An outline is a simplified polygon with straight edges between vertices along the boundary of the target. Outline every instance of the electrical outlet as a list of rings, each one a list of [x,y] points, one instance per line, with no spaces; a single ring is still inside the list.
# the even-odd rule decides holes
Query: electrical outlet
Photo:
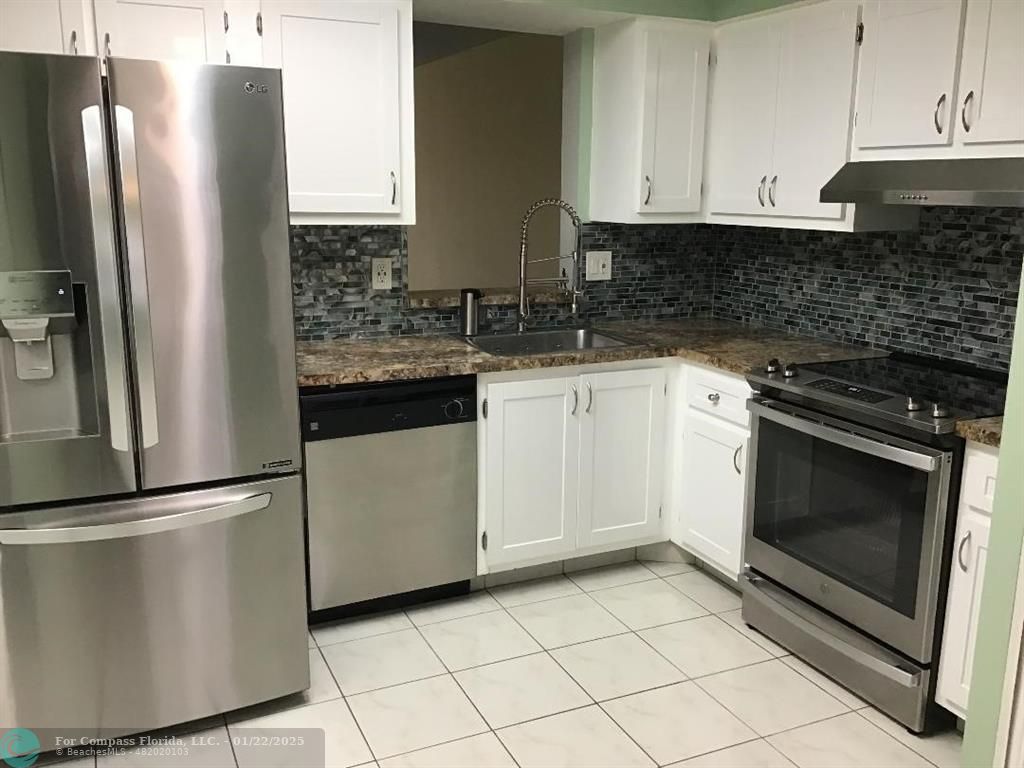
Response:
[[[586,261],[586,281],[610,280],[612,276],[612,251],[588,251],[585,253]]]
[[[391,290],[393,286],[392,279],[392,259],[389,257],[372,258],[372,288],[378,290]]]

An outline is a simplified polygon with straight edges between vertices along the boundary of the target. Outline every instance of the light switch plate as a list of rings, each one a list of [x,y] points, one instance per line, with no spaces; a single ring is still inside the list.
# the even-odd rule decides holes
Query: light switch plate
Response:
[[[585,253],[586,261],[586,281],[610,280],[612,276],[612,251],[588,251]]]
[[[391,290],[393,286],[392,279],[392,259],[389,257],[378,257],[372,259],[372,288],[378,290]]]

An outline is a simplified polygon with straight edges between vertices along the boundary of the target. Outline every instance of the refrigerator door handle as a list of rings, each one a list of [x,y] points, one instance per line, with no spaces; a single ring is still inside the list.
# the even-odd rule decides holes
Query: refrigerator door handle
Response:
[[[0,530],[0,546],[65,544],[125,539],[193,527],[236,517],[269,507],[273,494],[269,491],[233,502],[197,510],[145,519],[90,526],[55,528]]]
[[[159,440],[157,417],[156,384],[145,250],[133,111],[127,107],[115,105],[115,119],[128,268],[130,280],[130,295],[132,314],[132,331],[134,337],[142,444],[144,449],[155,446]]]
[[[124,452],[130,451],[130,433],[128,417],[128,395],[125,368],[125,353],[121,322],[121,305],[118,288],[116,254],[111,223],[114,219],[104,151],[105,143],[100,105],[91,105],[82,110],[83,143],[85,152],[92,233],[96,259],[98,304],[103,346],[107,400],[111,444],[114,450]]]

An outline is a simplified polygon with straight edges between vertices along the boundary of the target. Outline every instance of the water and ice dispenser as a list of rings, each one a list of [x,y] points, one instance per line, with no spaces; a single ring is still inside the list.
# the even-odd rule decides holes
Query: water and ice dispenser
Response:
[[[0,441],[56,439],[95,432],[96,422],[91,366],[91,347],[85,315],[85,286],[74,284],[70,270],[0,271]]]

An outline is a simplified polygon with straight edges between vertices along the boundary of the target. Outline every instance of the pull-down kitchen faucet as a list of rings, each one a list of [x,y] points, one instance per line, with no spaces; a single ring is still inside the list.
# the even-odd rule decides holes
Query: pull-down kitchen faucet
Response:
[[[522,219],[520,245],[519,299],[517,330],[522,334],[526,329],[526,323],[530,313],[526,290],[528,284],[564,284],[564,289],[572,298],[571,312],[574,318],[578,315],[579,301],[582,291],[578,289],[579,281],[579,266],[582,243],[582,235],[581,220],[574,208],[563,200],[555,198],[544,198],[532,204]],[[527,278],[527,264],[552,261],[561,261],[561,256],[532,260],[527,260],[529,225],[534,214],[540,209],[549,206],[556,206],[568,214],[575,229],[575,246],[571,255],[573,272],[571,281],[566,274],[553,278]]]

